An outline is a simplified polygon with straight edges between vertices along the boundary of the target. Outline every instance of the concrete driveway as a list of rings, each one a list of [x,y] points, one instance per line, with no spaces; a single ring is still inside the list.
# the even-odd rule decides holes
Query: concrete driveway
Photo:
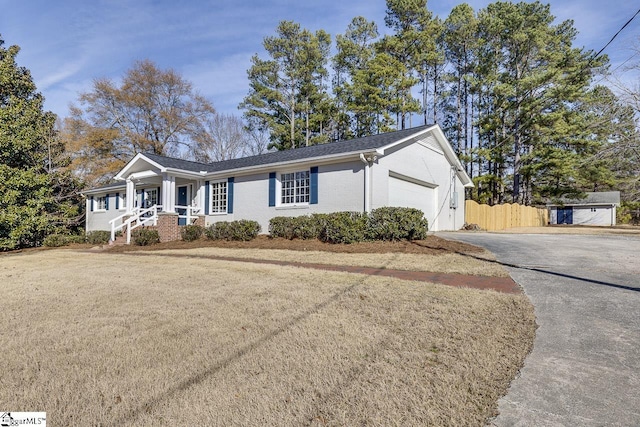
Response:
[[[500,414],[492,423],[499,426],[640,426],[640,236],[602,235],[597,236],[583,235],[507,234],[454,232],[436,234],[442,237],[459,240],[487,248],[496,255],[499,262],[514,265],[508,268],[513,279],[522,286],[535,307],[538,328],[533,350],[527,359],[519,377],[514,380],[508,393],[499,403]]]

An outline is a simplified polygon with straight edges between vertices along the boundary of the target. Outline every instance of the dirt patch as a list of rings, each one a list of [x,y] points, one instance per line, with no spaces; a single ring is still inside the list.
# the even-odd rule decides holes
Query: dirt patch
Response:
[[[5,332],[2,345],[0,402],[15,411],[43,410],[54,425],[166,425],[178,420],[184,425],[451,425],[484,425],[496,412],[498,398],[503,395],[532,347],[535,328],[533,308],[525,296],[456,288],[384,277],[235,262],[168,257],[150,252],[144,256],[53,250],[6,256],[0,264],[0,285],[4,309],[0,311],[0,328]]]
[[[256,239],[246,242],[224,241],[215,241],[203,239],[192,242],[177,241],[162,243],[147,247],[132,245],[119,245],[104,248],[109,251],[114,253],[138,250],[187,249],[210,247],[245,249],[277,249],[299,251],[316,251],[340,253],[402,253],[436,255],[448,253],[472,253],[477,254],[487,252],[483,249],[466,243],[444,239],[436,236],[430,235],[427,239],[416,241],[383,242],[383,241],[348,244],[331,244],[322,242],[318,240],[301,240],[297,239],[291,240],[280,238],[272,238],[266,235],[260,235]]]

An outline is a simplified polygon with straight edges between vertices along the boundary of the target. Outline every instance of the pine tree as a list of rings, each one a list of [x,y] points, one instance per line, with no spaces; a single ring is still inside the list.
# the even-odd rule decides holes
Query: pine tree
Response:
[[[386,25],[395,32],[391,35],[385,36],[378,44],[378,50],[392,56],[401,66],[394,87],[396,94],[391,103],[391,112],[396,114],[399,129],[404,129],[409,126],[408,119],[412,113],[416,113],[422,110],[420,102],[412,96],[412,89],[419,81],[418,75],[425,76],[424,69],[426,63],[433,59],[436,35],[433,29],[432,15],[427,9],[427,0],[387,0],[387,10],[385,20]]]
[[[373,42],[378,36],[378,30],[376,24],[368,21],[362,17],[355,17],[348,26],[345,34],[336,36],[336,54],[333,58],[334,77],[333,86],[338,113],[337,120],[339,124],[338,139],[345,139],[351,137],[361,137],[376,133],[375,125],[378,110],[382,106],[374,106],[368,98],[368,91],[362,87],[356,85],[367,85],[367,70],[376,53]],[[366,105],[371,108],[358,108]]]
[[[442,39],[447,60],[451,66],[449,77],[452,87],[450,91],[453,100],[449,100],[449,116],[448,125],[443,129],[456,149],[457,153],[466,169],[467,173],[473,178],[472,158],[473,142],[473,119],[471,95],[472,97],[471,85],[475,64],[474,54],[477,49],[477,21],[474,10],[467,4],[462,4],[453,8],[450,14],[444,23],[444,30]]]
[[[248,72],[250,91],[239,107],[244,110],[244,117],[256,128],[270,130],[271,147],[281,150],[327,142],[331,128],[331,100],[325,89],[325,80],[329,74],[326,68],[331,41],[329,35],[321,30],[313,33],[305,29],[301,29],[300,25],[291,21],[282,21],[278,26],[276,36],[266,37],[263,44],[270,59],[263,60],[255,54],[252,58],[252,65]]]
[[[576,124],[573,106],[587,91],[593,68],[601,64],[600,60],[592,60],[591,53],[571,47],[576,34],[571,21],[567,21],[554,25],[554,17],[550,12],[550,7],[537,2],[523,3],[495,2],[479,13],[479,70],[484,73],[477,77],[483,84],[485,116],[480,119],[485,128],[483,133],[489,131],[493,136],[494,148],[505,154],[509,163],[493,169],[498,180],[505,180],[505,171],[510,170],[511,201],[530,205],[536,197],[536,173],[546,161],[549,168],[555,165],[556,173],[565,174],[580,140],[571,136]],[[510,152],[504,152],[504,147],[510,147]],[[560,159],[566,154],[566,164]]]

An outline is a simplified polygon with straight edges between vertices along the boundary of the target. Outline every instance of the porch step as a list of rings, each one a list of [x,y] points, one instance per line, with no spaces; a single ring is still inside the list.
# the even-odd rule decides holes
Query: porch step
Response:
[[[110,242],[109,244],[112,245],[126,245],[126,236],[117,236],[115,240]]]

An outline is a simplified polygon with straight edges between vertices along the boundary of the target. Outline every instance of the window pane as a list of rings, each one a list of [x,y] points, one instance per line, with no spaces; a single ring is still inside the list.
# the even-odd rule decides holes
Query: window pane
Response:
[[[219,182],[210,184],[211,206],[210,213],[226,213],[227,207],[227,182]]]
[[[308,170],[306,171],[300,171],[292,173],[286,173],[281,175],[281,201],[283,204],[304,203],[309,203],[309,178],[310,174]]]

